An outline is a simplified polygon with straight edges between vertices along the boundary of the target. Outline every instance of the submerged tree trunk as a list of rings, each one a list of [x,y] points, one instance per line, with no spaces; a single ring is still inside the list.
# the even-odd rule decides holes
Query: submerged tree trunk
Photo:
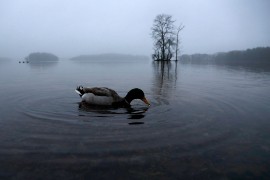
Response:
[[[178,28],[176,34],[176,51],[175,49],[176,57],[176,61],[178,61],[178,57],[179,47],[179,32],[185,27],[181,24]]]

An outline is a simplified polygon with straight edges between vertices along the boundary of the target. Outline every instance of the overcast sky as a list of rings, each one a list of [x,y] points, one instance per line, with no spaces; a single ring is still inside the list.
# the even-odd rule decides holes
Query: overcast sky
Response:
[[[60,57],[70,57],[82,54],[111,53],[117,53],[145,55],[151,55],[152,51],[151,27],[157,14],[167,14],[172,15],[175,20],[176,25],[182,23],[185,27],[181,33],[182,49],[182,53],[212,53],[237,49],[242,50],[259,46],[270,46],[270,0],[152,0],[50,0],[0,0],[0,57],[24,57],[33,52],[50,52],[55,54]]]

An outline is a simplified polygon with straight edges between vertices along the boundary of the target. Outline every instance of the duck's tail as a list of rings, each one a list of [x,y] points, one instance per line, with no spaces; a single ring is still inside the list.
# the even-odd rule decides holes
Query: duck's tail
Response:
[[[78,86],[75,90],[76,93],[80,95],[80,97],[82,97],[84,93],[83,88],[83,86]]]

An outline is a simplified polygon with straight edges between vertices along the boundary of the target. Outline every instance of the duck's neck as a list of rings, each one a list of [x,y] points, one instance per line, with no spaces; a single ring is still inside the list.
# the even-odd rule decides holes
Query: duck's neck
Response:
[[[126,103],[130,105],[131,101],[133,100],[129,95],[128,93],[123,99],[125,102]]]
[[[116,107],[130,107],[130,101],[129,101],[125,98],[124,97],[121,101],[113,103],[112,105]]]
[[[122,101],[123,106],[126,107],[130,107],[130,104],[131,100],[130,99],[126,99],[126,97],[124,97]]]

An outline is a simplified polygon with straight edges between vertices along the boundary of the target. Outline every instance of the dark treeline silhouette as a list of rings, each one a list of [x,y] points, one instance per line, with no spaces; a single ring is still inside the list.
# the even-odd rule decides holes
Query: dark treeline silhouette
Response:
[[[147,56],[137,55],[118,54],[117,54],[109,53],[110,54],[105,54],[87,55],[82,55],[71,58],[71,60],[86,61],[92,60],[95,61],[108,61],[106,60],[113,61],[129,61],[148,60],[148,58]]]
[[[270,47],[256,47],[258,48],[248,49],[244,51],[232,51],[213,54],[212,55],[208,54],[200,54],[186,55],[182,55],[180,58],[181,62],[185,63],[198,64],[210,64],[231,65],[269,65],[270,67]]]
[[[58,57],[55,55],[50,53],[46,53],[34,52],[36,53],[31,53],[26,57],[25,58],[26,61],[33,62],[37,62],[52,61],[58,61]]]

